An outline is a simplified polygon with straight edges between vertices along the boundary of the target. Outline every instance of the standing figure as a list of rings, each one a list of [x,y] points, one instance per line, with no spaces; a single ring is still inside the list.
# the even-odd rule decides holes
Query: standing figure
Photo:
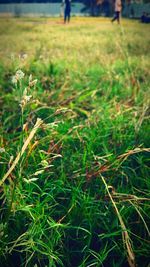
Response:
[[[122,8],[121,0],[115,0],[115,14],[112,20],[110,21],[113,22],[114,22],[116,19],[119,25],[120,23],[120,15]]]
[[[71,6],[71,0],[63,0],[63,5],[65,5],[64,12],[64,23],[71,21],[70,20]]]

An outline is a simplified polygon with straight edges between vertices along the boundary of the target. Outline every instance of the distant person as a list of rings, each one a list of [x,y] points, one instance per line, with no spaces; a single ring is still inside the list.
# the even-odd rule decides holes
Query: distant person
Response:
[[[140,19],[142,23],[145,23],[146,21],[146,12],[143,12],[143,13]]]
[[[150,23],[150,17],[149,13],[147,13],[146,22],[146,23]]]
[[[130,17],[133,18],[134,18],[135,14],[133,6],[132,8],[131,6],[130,15],[131,13]]]
[[[68,22],[69,24],[70,20],[71,8],[71,0],[63,0],[62,4],[65,6],[64,9],[64,23]]]
[[[110,21],[113,22],[114,22],[116,19],[119,25],[120,23],[120,16],[122,8],[122,5],[121,0],[115,0],[115,14],[112,20]]]
[[[142,23],[150,23],[150,17],[148,13],[144,12],[143,13],[140,19]]]

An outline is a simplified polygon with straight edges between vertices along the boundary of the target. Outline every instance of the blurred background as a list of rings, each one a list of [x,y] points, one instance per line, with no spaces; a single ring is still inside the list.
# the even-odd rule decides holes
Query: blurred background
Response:
[[[54,16],[61,16],[62,10],[61,6],[62,0],[0,0],[0,16],[13,16],[17,17],[26,16],[39,16],[43,17]],[[72,16],[99,16],[108,17],[113,15],[114,9],[114,0],[72,0]],[[145,12],[150,13],[150,0],[122,0],[123,9],[122,14],[123,17],[132,18],[137,18],[141,17],[142,13]]]

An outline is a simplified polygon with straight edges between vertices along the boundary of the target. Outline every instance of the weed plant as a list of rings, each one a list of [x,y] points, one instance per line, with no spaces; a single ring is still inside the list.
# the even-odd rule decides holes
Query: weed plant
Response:
[[[0,125],[0,195],[1,206],[0,211],[0,267],[91,267],[95,266],[114,267],[148,267],[150,263],[149,252],[150,248],[149,211],[150,190],[149,169],[149,110],[150,60],[149,48],[150,40],[148,33],[149,25],[143,25],[136,21],[123,20],[122,26],[112,25],[107,19],[83,18],[73,18],[70,25],[65,26],[57,19],[29,19],[23,18],[13,19],[1,19],[0,30],[1,37],[0,44],[0,114],[1,118]]]

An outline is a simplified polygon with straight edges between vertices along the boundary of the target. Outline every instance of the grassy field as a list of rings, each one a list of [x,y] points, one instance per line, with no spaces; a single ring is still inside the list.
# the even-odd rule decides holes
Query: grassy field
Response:
[[[1,180],[0,185],[0,267],[99,267],[146,267],[150,266],[150,232],[149,228],[150,216],[150,205],[149,154],[150,150],[149,129],[150,108],[149,104],[150,82],[150,25],[143,25],[136,21],[123,20],[121,25],[111,24],[109,19],[95,18],[73,18],[70,25],[63,25],[60,19],[56,18],[52,19],[0,18],[0,25],[0,171]]]

